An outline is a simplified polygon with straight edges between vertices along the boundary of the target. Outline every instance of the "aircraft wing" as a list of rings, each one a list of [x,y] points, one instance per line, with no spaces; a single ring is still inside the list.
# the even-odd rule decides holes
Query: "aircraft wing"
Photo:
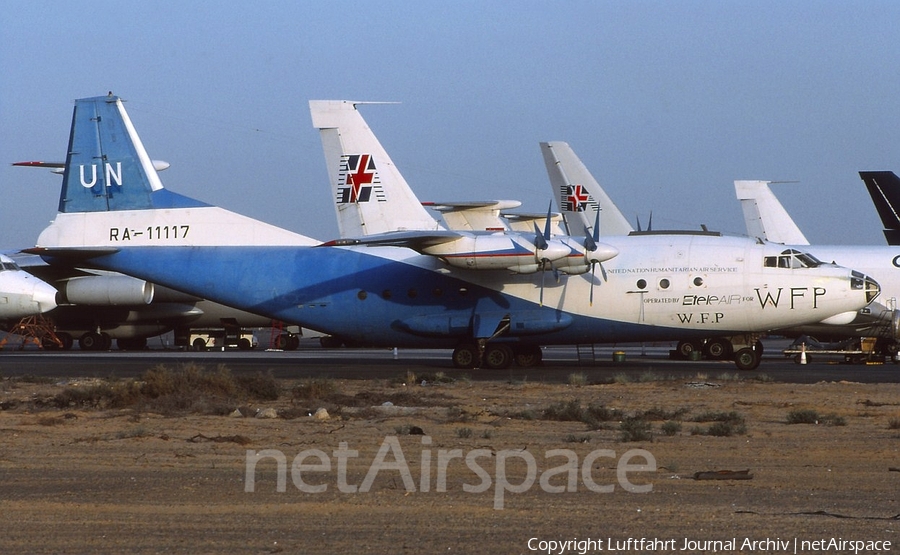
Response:
[[[512,200],[493,200],[489,201],[449,202],[422,202],[423,205],[441,213],[445,222],[449,229],[454,230],[481,231],[500,231],[508,229],[505,220],[499,216],[502,210],[511,209],[521,206],[521,202]]]
[[[453,231],[437,230],[439,231],[403,231],[389,232],[352,238],[345,238],[329,241],[318,246],[388,246],[405,247],[420,252],[426,248],[458,240],[462,236],[458,233]]]
[[[770,181],[734,180],[736,196],[741,203],[748,235],[752,237],[758,237],[771,242],[792,245],[806,245],[810,244],[798,227],[769,187]]]

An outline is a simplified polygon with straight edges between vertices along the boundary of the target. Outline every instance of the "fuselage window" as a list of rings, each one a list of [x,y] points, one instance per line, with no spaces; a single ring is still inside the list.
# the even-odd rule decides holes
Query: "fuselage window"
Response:
[[[391,290],[387,289],[382,292],[382,297],[386,300],[390,299],[392,295]]]
[[[646,288],[647,284],[646,280],[642,279],[639,279],[636,283],[637,288],[642,290]]]
[[[700,287],[702,286],[704,282],[703,278],[698,276],[693,279],[693,283],[695,287]]]
[[[410,288],[407,293],[409,298],[416,298],[417,296],[417,290],[413,288]]]
[[[365,300],[367,297],[367,292],[363,290],[360,290],[357,295],[358,299],[361,300]]]
[[[659,288],[663,290],[667,289],[670,287],[670,283],[669,279],[665,278],[663,278],[659,280]]]

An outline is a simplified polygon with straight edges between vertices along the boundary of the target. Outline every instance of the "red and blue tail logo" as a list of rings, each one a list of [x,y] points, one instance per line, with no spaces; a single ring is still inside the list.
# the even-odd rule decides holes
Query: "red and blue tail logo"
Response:
[[[561,188],[561,196],[563,211],[570,212],[582,212],[586,210],[589,205],[597,203],[593,200],[585,187],[581,185],[566,185]]]
[[[358,203],[368,202],[373,199],[378,202],[382,202],[386,200],[375,165],[373,157],[368,154],[342,156],[336,198],[337,204]]]

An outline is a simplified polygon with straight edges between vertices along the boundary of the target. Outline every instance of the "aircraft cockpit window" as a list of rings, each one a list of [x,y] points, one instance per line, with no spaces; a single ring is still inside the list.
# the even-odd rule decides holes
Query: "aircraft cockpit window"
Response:
[[[813,256],[813,255],[792,249],[784,250],[779,256],[768,256],[764,258],[764,267],[774,267],[791,269],[806,268],[814,268],[819,266],[823,263]]]
[[[16,263],[14,262],[0,262],[0,271],[11,270],[18,270],[20,269]]]
[[[822,265],[822,262],[810,253],[798,252],[795,257],[802,263],[804,267],[814,268]]]

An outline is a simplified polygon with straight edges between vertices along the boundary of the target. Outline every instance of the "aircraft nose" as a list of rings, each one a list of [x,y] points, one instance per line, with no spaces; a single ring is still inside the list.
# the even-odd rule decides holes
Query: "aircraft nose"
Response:
[[[851,289],[856,290],[861,290],[865,292],[867,303],[870,303],[879,295],[881,291],[880,285],[871,277],[854,270],[851,273]]]
[[[41,313],[44,313],[54,309],[57,305],[56,298],[57,294],[57,290],[49,284],[42,282],[35,284],[35,285],[32,295],[32,302],[37,304],[38,308]]]

